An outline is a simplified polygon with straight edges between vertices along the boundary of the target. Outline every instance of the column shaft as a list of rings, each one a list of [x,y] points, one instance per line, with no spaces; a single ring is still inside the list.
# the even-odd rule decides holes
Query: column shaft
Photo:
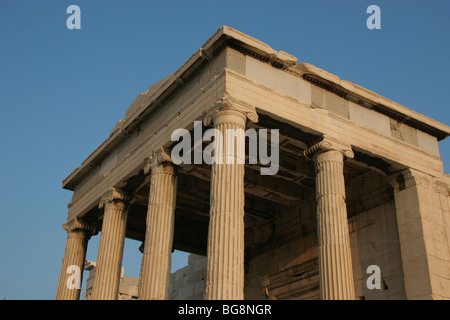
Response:
[[[347,213],[345,199],[345,188],[343,170],[343,154],[339,151],[330,151],[318,154],[315,158],[316,170],[316,188],[317,210],[318,232],[318,242],[319,246],[318,250],[320,285],[320,293],[321,299],[328,300],[345,300],[354,299],[354,285],[349,235]]]
[[[223,135],[223,164],[212,163],[210,202],[210,218],[207,254],[207,278],[205,298],[211,300],[244,299],[244,165],[237,162],[238,152],[234,152],[234,164],[227,163],[226,159],[231,159],[227,153],[227,144],[231,143],[226,134],[227,129],[237,130],[245,127],[245,116],[237,111],[220,111],[213,119],[215,126]]]
[[[118,297],[118,292],[120,280],[125,235],[127,218],[127,211],[122,197],[118,198],[113,197],[103,201],[104,209],[104,215],[103,219],[101,237],[98,251],[98,255],[93,290],[93,300],[116,300]]]
[[[66,247],[56,295],[56,300],[78,300],[80,296],[80,290],[88,241],[93,232],[89,227],[82,225],[75,219],[74,222],[64,224],[63,226],[68,232]]]
[[[161,162],[164,158],[169,159],[167,154],[164,155],[155,155],[156,158],[151,168],[152,169],[146,228],[146,233],[139,285],[139,300],[157,300],[168,299],[170,280],[170,273],[174,226],[174,215],[176,196],[176,184],[177,180],[173,164],[169,162]]]
[[[317,229],[318,235],[318,252],[320,299],[325,300],[355,300],[354,284],[351,251],[348,226],[347,211],[345,199],[344,164],[344,156],[351,159],[354,155],[350,145],[332,137],[324,136],[323,140],[304,151],[306,157],[314,160],[316,172]]]

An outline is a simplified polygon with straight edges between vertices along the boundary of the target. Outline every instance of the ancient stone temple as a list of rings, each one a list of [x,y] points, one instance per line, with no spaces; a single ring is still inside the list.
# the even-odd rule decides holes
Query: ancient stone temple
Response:
[[[371,91],[307,63],[298,63],[297,58],[224,25],[176,71],[139,95],[103,143],[63,181],[63,188],[74,191],[66,221],[67,241],[56,299],[79,299],[80,290],[68,284],[74,268],[84,269],[86,250],[90,237],[97,235],[100,239],[91,299],[118,299],[125,237],[142,242],[142,261],[137,295],[139,299],[169,299],[171,253],[176,249],[207,257],[203,299],[450,299],[450,241],[449,176],[444,173],[437,142],[450,135],[450,127],[411,110]]]

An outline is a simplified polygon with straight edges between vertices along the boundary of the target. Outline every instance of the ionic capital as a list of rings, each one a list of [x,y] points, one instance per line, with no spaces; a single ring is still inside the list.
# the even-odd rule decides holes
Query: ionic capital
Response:
[[[84,221],[77,218],[75,218],[63,224],[62,227],[70,234],[71,234],[77,231],[82,231],[89,236],[90,236],[94,235],[98,233],[98,231],[93,224],[89,223],[87,223]]]
[[[205,117],[203,122],[206,127],[212,124],[218,125],[218,121],[222,122],[226,122],[235,123],[243,127],[245,127],[246,122],[249,121],[256,123],[258,122],[258,115],[255,107],[243,101],[236,99],[229,95],[225,93],[224,97],[215,102],[210,110]]]
[[[104,207],[108,204],[115,202],[121,202],[126,203],[130,198],[125,192],[118,188],[113,187],[105,193],[101,199],[99,206],[99,208],[103,208]]]
[[[144,173],[147,174],[151,172],[155,173],[158,172],[163,172],[172,174],[176,173],[176,169],[171,157],[171,152],[167,149],[162,147],[155,151],[146,159],[146,163],[144,169]]]
[[[314,159],[318,155],[325,152],[332,151],[337,151],[342,153],[343,157],[350,158],[354,158],[354,152],[353,152],[350,144],[344,143],[334,138],[327,136],[325,136],[322,141],[319,142],[304,151],[304,155],[309,159]]]

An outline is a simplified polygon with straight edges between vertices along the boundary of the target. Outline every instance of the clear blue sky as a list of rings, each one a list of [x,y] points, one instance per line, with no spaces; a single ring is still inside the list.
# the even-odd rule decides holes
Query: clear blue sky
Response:
[[[73,170],[104,140],[138,94],[179,67],[222,25],[231,26],[268,44],[273,48],[293,54],[302,62],[308,62],[350,81],[354,82],[412,109],[449,125],[450,53],[450,0],[418,1],[366,1],[362,0],[328,1],[246,1],[121,1],[48,0],[44,1],[0,0],[0,108],[2,116],[0,130],[0,194],[1,204],[0,243],[0,299],[54,299],[66,241],[66,233],[61,227],[65,220],[72,192],[62,189],[62,180]],[[124,259],[125,275],[138,276],[141,256],[138,242],[126,241]],[[76,3],[81,9],[81,30],[68,30],[66,26],[66,7]],[[371,3],[381,7],[381,30],[368,30],[366,9]],[[450,173],[450,139],[439,144],[446,171]],[[91,239],[86,258],[96,260],[98,236]],[[178,267],[185,263],[185,256],[177,254],[174,263]]]

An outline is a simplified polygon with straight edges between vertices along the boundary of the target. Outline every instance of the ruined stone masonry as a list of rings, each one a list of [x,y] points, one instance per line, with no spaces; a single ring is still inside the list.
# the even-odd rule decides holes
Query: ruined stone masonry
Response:
[[[67,232],[67,242],[56,295],[56,299],[80,299],[80,290],[67,287],[69,265],[84,270],[88,241],[93,236],[101,237],[94,275],[89,277],[88,299],[450,299],[450,236],[449,175],[445,175],[437,143],[450,135],[450,127],[398,104],[371,91],[307,63],[299,63],[297,58],[227,26],[222,26],[175,72],[152,86],[137,97],[103,143],[63,181],[63,188],[74,191],[64,227]],[[268,163],[250,161],[249,147],[253,142],[246,138],[245,161],[230,163],[174,163],[171,151],[178,142],[171,139],[175,129],[185,129],[192,134],[197,121],[221,133],[229,129],[279,130],[278,172],[262,176],[261,171]],[[125,279],[121,273],[125,237],[143,243],[140,279]],[[196,254],[186,269],[176,275],[170,275],[171,255],[174,249]],[[379,267],[380,288],[371,289],[367,286],[369,265]],[[223,143],[228,147],[234,140],[225,136]],[[199,144],[191,149],[193,155]]]

